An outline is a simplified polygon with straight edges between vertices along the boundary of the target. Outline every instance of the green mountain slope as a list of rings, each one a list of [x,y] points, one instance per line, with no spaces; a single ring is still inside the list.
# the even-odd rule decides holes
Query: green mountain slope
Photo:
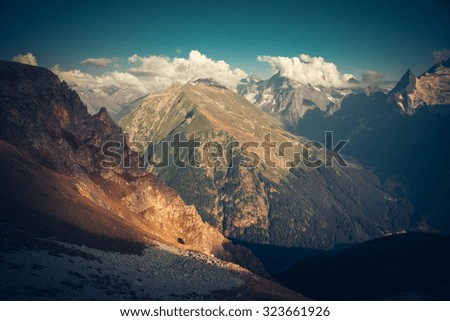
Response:
[[[274,163],[262,162],[253,167],[243,166],[242,160],[255,160],[241,150],[235,150],[232,158],[224,158],[220,166],[212,168],[203,162],[196,166],[177,167],[171,160],[167,167],[152,168],[166,183],[177,191],[186,203],[195,205],[202,218],[223,232],[226,236],[253,243],[316,248],[329,248],[341,243],[351,243],[377,237],[407,229],[410,205],[391,194],[381,186],[377,177],[357,164],[351,162],[348,167],[322,167],[315,169],[309,168],[302,164],[294,168],[285,167],[286,162],[293,161],[293,153],[300,151],[305,141],[301,138],[283,130],[278,120],[264,113],[238,94],[208,81],[199,81],[194,84],[176,85],[161,93],[147,97],[137,109],[121,119],[119,123],[127,134],[132,145],[139,149],[141,143],[155,142],[154,153],[160,157],[164,142],[171,141],[178,132],[184,139],[195,133],[195,139],[203,143],[214,141],[223,144],[236,141],[241,146],[246,142],[253,141],[259,144],[257,148],[251,149],[260,159],[264,159],[265,153],[262,143],[266,134],[270,132],[273,143],[291,142],[293,147],[280,154],[274,150],[269,160]],[[200,148],[196,160],[205,155]],[[323,155],[318,153],[317,158],[324,161]]]

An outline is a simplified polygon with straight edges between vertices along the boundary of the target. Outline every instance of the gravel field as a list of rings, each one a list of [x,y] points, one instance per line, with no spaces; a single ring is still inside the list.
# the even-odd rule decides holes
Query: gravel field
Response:
[[[16,299],[69,300],[134,300],[138,299],[149,300],[194,300],[213,299],[216,291],[230,290],[244,284],[243,273],[250,274],[233,264],[224,262],[212,257],[189,251],[185,252],[163,244],[147,247],[142,255],[137,255],[107,252],[95,249],[58,242],[51,242],[58,249],[33,249],[23,246],[19,249],[11,249],[3,252],[0,261],[0,271],[1,275],[0,292],[5,300],[10,296]]]

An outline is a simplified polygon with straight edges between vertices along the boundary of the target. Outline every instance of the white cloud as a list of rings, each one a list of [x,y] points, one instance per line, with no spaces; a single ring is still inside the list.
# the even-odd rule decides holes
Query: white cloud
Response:
[[[263,56],[257,57],[258,61],[266,62],[271,65],[274,73],[279,72],[285,77],[301,83],[315,85],[320,85],[326,87],[344,87],[351,86],[347,81],[353,77],[351,74],[341,74],[334,63],[327,62],[321,57],[312,57],[305,54],[301,54],[297,57],[285,57]]]
[[[384,74],[382,73],[371,70],[368,70],[368,71],[362,74],[361,78],[363,82],[368,83],[374,83],[382,81],[384,78]]]
[[[12,57],[11,60],[17,62],[25,64],[28,64],[33,66],[37,66],[37,60],[35,56],[31,53],[30,52],[24,55],[20,54]]]
[[[79,87],[88,89],[103,88],[111,86],[116,86],[120,88],[130,88],[142,92],[143,94],[148,93],[150,88],[135,76],[129,73],[114,71],[106,75],[96,76],[86,73],[76,69],[72,70],[64,71],[57,65],[52,68],[52,71],[56,74],[70,86],[74,88]]]
[[[150,93],[162,90],[170,86],[176,82],[184,83],[201,78],[211,78],[219,83],[234,89],[241,79],[247,76],[245,72],[239,69],[231,69],[229,65],[223,61],[214,61],[197,51],[191,51],[188,58],[175,58],[171,59],[167,57],[155,56],[142,57],[135,55],[128,58],[128,63],[133,66],[126,72],[115,71],[96,76],[77,69],[71,70],[63,70],[57,65],[51,69],[56,74],[70,86],[75,89],[79,88],[88,89],[99,89],[112,86],[116,86],[122,89],[130,89],[138,91],[144,94]]]
[[[448,60],[450,57],[450,50],[448,49],[442,49],[444,50],[439,50],[433,51],[433,54],[434,62],[439,62],[444,60]]]
[[[210,78],[223,85],[233,88],[238,84],[241,79],[247,76],[245,72],[239,68],[233,69],[223,60],[215,61],[195,50],[191,50],[187,59],[183,58],[172,58],[161,56],[152,56],[142,57],[135,54],[128,59],[128,63],[136,66],[127,70],[141,79],[151,80],[155,83],[167,86],[175,82],[185,83],[200,78]]]
[[[106,67],[110,64],[113,63],[113,59],[109,58],[89,58],[80,62],[80,64],[85,65],[92,65],[100,67]]]

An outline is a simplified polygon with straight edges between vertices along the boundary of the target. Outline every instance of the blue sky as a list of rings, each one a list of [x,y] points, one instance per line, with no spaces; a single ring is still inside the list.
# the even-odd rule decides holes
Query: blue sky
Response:
[[[197,50],[213,60],[222,60],[251,74],[258,74],[264,77],[271,76],[270,64],[256,61],[259,55],[293,57],[303,53],[312,56],[320,56],[335,64],[342,73],[351,73],[358,77],[368,69],[383,73],[387,79],[398,79],[408,67],[419,74],[433,64],[432,51],[450,48],[450,5],[443,1],[387,1],[245,1],[172,1],[76,1],[52,3],[44,2],[3,1],[0,5],[0,59],[9,59],[16,54],[33,53],[41,66],[51,67],[58,63],[63,69],[79,69],[96,75],[114,69],[113,64],[105,68],[79,64],[86,58],[111,57],[120,65],[119,70],[128,70],[127,59],[134,54],[144,57],[150,55],[163,55],[171,57],[186,57],[191,50]]]

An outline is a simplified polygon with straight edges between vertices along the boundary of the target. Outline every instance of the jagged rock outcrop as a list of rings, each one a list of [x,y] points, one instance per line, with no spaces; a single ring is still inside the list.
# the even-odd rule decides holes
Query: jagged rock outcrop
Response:
[[[401,111],[402,112],[408,114],[412,114],[419,108],[426,106],[449,105],[450,103],[450,60],[438,62],[426,72],[417,78],[408,68],[408,70],[389,94],[388,99],[389,103],[396,103]]]

